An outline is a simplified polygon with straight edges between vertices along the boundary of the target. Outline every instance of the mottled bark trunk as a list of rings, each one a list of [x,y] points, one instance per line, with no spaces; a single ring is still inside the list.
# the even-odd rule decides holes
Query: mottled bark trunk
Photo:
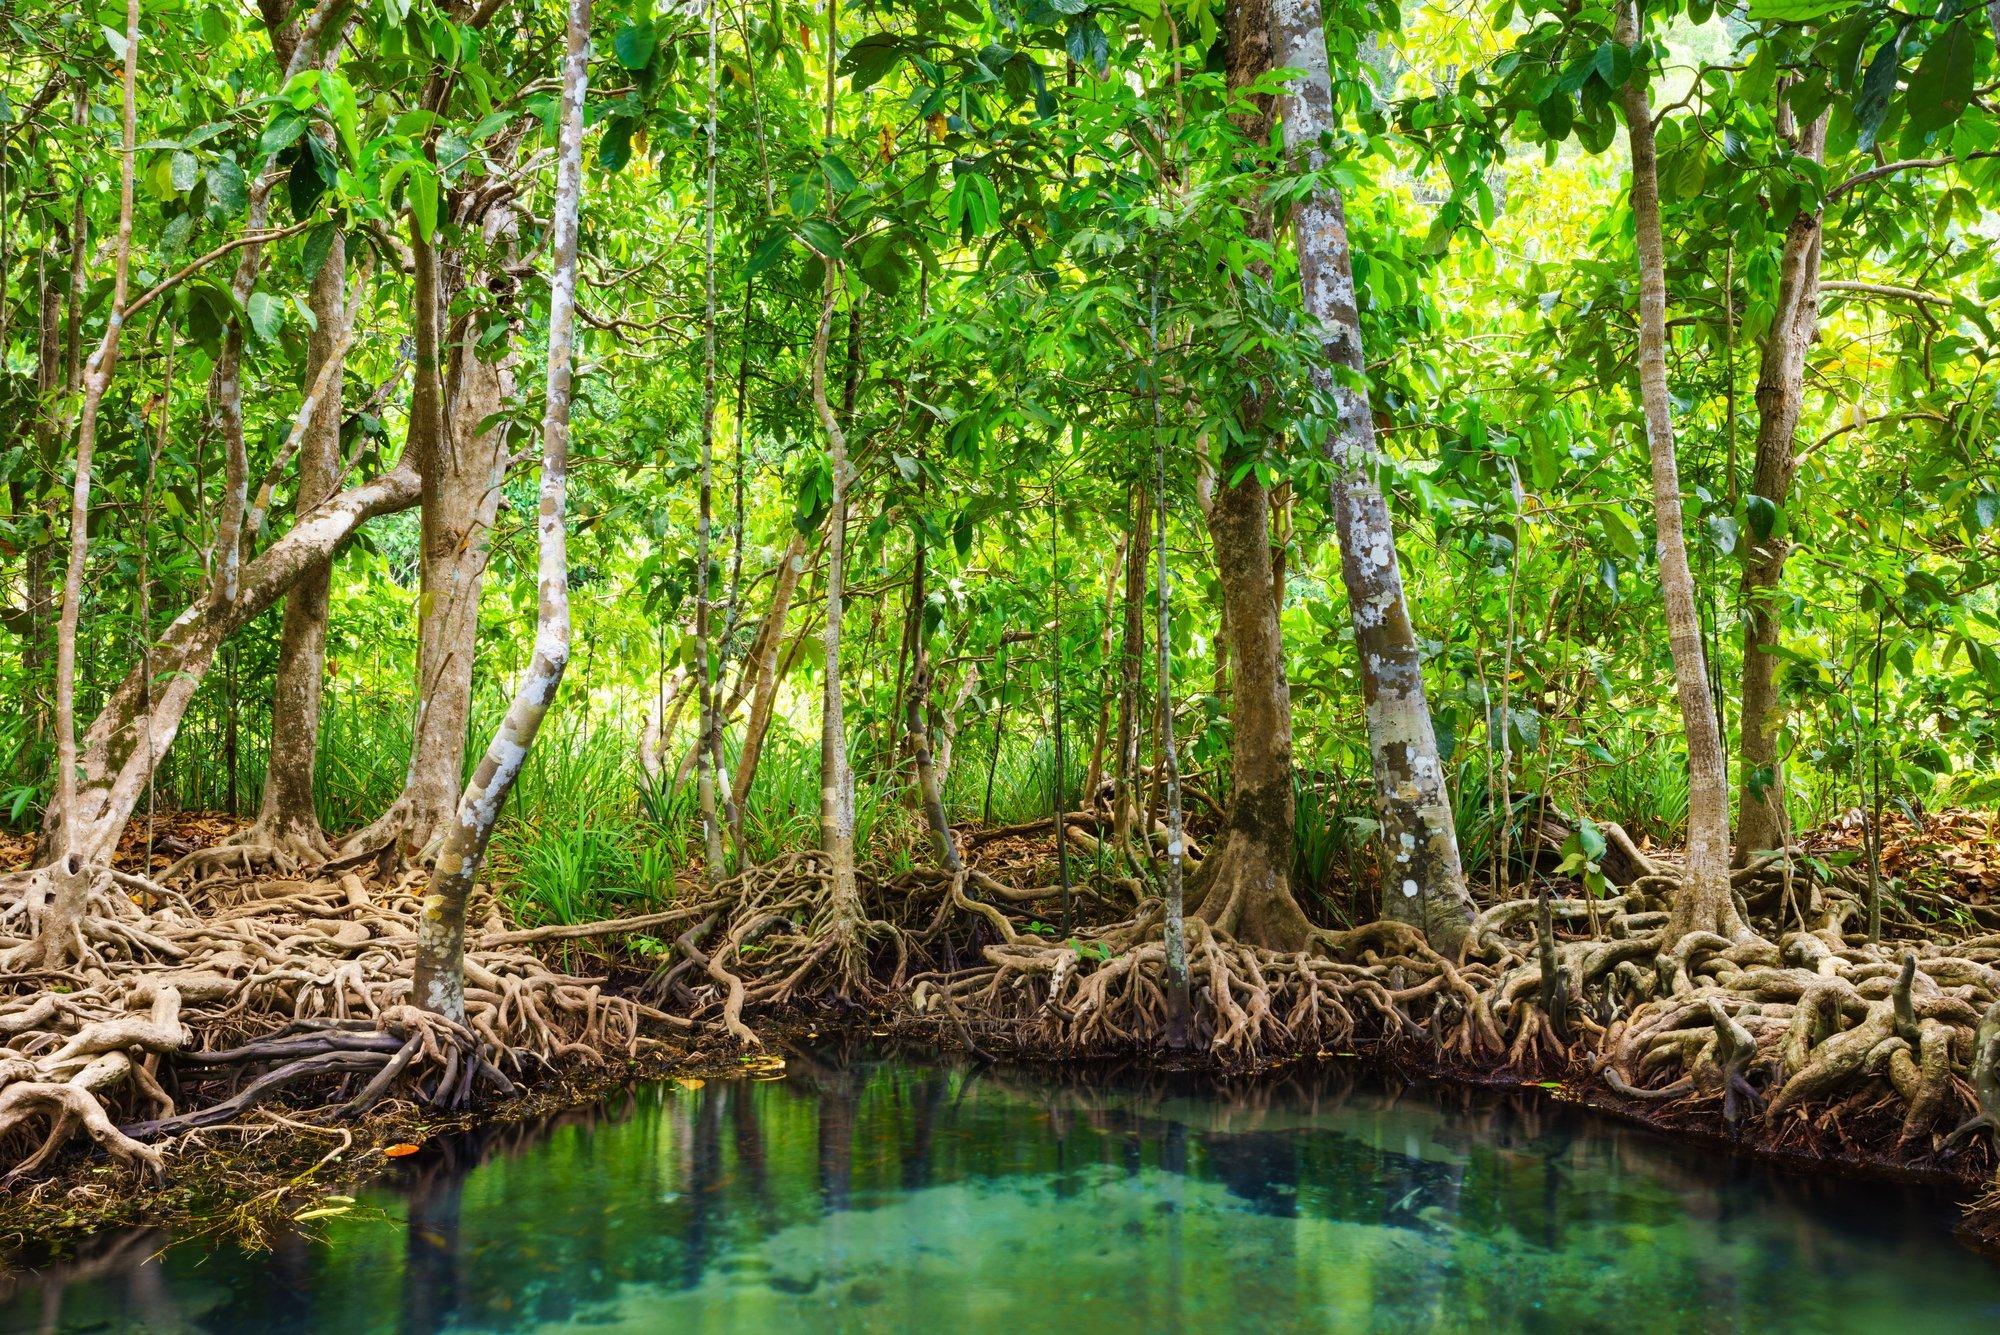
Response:
[[[313,799],[324,669],[331,563],[306,571],[286,599],[273,692],[269,761],[257,825],[260,836],[316,852],[327,852]],[[316,325],[309,338],[306,374],[309,385],[325,374],[333,378],[309,418],[298,455],[295,510],[302,517],[329,497],[337,480],[342,412],[341,382],[345,343],[342,332],[351,317],[345,306],[345,238],[336,227],[329,253],[313,281],[310,302]]]
[[[1163,939],[1168,1011],[1167,1042],[1172,1049],[1183,1049],[1192,1043],[1192,1004],[1185,925],[1184,866],[1185,850],[1181,784],[1175,733],[1171,645],[1171,588],[1168,541],[1168,497],[1165,447],[1159,389],[1159,307],[1158,270],[1152,276],[1148,338],[1151,421],[1155,451],[1156,639],[1156,692],[1160,771],[1164,790],[1167,836],[1165,884],[1163,888]],[[1067,837],[1059,825],[1055,833],[1059,842]]]
[[[1735,861],[1740,865],[1788,841],[1784,772],[1778,739],[1784,712],[1776,687],[1777,649],[1781,627],[1777,601],[1790,544],[1776,532],[1760,540],[1747,533],[1741,539],[1748,545],[1741,578],[1743,637],[1738,784],[1739,790]],[[1781,254],[1775,313],[1764,337],[1757,390],[1758,428],[1750,495],[1765,498],[1781,513],[1788,502],[1796,468],[1795,439],[1803,402],[1806,357],[1817,336],[1823,215],[1802,210],[1790,222]],[[1795,149],[1814,162],[1822,160],[1827,121],[1823,115],[1794,138]]]
[[[420,537],[419,642],[413,734],[404,788],[387,812],[345,842],[349,849],[379,848],[392,842],[404,856],[427,857],[452,821],[463,778],[473,687],[479,607],[508,460],[504,429],[482,429],[501,409],[512,392],[511,352],[491,361],[482,356],[465,321],[457,327],[447,355],[439,330],[454,293],[466,290],[453,253],[434,250],[412,232],[412,250],[417,259],[415,288],[416,398],[411,429],[412,454],[423,479]],[[514,219],[503,207],[483,220],[489,244],[500,245],[511,232]]]
[[[418,1005],[463,1024],[465,910],[501,808],[520,771],[564,674],[571,647],[565,509],[571,392],[578,221],[582,188],[583,103],[586,86],[590,0],[569,0],[563,73],[553,231],[545,405],[542,427],[542,472],[538,512],[538,620],[532,657],[506,713],[457,805],[423,898],[411,992]],[[461,1088],[469,1090],[474,1080],[468,1072]]]
[[[854,792],[844,722],[840,648],[843,619],[849,467],[845,429],[826,396],[826,360],[834,311],[841,284],[838,265],[828,262],[821,316],[815,338],[811,397],[827,437],[832,496],[828,518],[828,556],[821,742],[821,805],[822,849],[828,861],[829,891],[826,921],[844,985],[858,984],[863,965],[860,936],[863,917],[856,878],[854,840]],[[858,347],[858,307],[850,319],[849,346],[851,358]]]
[[[717,683],[715,678],[711,620],[712,535],[717,343],[716,232],[717,154],[717,9],[712,3],[707,10],[706,115],[705,128],[704,259],[705,319],[698,489],[696,639],[696,663],[699,716],[695,753],[698,803],[704,835],[704,872],[710,887],[719,885],[725,874],[722,813],[718,809],[718,782],[722,752]]]
[[[1359,658],[1383,848],[1383,915],[1421,928],[1435,947],[1449,954],[1462,942],[1473,916],[1422,676],[1422,662],[1406,605],[1389,511],[1375,477],[1380,456],[1367,397],[1358,388],[1366,374],[1343,201],[1337,189],[1323,179],[1319,188],[1295,206],[1293,218],[1304,308],[1321,329],[1324,351],[1314,379],[1338,403],[1339,419],[1327,442],[1335,474],[1331,501]],[[1302,166],[1319,166],[1322,140],[1336,130],[1319,0],[1272,0],[1271,21],[1276,66],[1304,70],[1279,101],[1287,149]]]
[[[1670,911],[1669,941],[1703,930],[1738,939],[1750,935],[1734,904],[1729,879],[1728,802],[1721,741],[1708,680],[1685,538],[1666,363],[1666,282],[1654,132],[1644,62],[1638,62],[1620,93],[1627,124],[1632,170],[1631,205],[1634,218],[1639,274],[1639,379],[1650,454],[1660,579],[1686,741],[1690,780],[1687,865]],[[1642,36],[1636,6],[1621,0],[1615,39],[1635,47]]]
[[[1144,604],[1147,579],[1146,568],[1150,552],[1151,508],[1144,486],[1136,486],[1131,491],[1132,531],[1126,550],[1120,686],[1112,807],[1114,843],[1130,851],[1133,827],[1137,819],[1140,788],[1139,758],[1141,730],[1142,659],[1144,640]]]
[[[1224,821],[1195,877],[1189,898],[1194,916],[1246,942],[1281,951],[1302,950],[1310,941],[1314,929],[1297,903],[1291,885],[1296,820],[1292,765],[1292,719],[1277,612],[1269,595],[1272,577],[1268,536],[1268,494],[1252,472],[1235,485],[1217,489],[1208,520],[1223,603],[1231,610],[1225,621],[1229,654],[1234,663],[1230,792]]]

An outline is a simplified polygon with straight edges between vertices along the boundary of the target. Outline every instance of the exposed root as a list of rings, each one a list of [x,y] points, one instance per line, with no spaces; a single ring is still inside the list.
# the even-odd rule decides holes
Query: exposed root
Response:
[[[335,858],[335,849],[315,824],[260,819],[236,832],[222,843],[191,851],[174,862],[160,877],[170,883],[224,876],[245,880],[261,875],[294,876],[322,866]]]
[[[604,980],[554,972],[528,950],[531,941],[606,930],[596,923],[550,932],[509,932],[487,896],[475,900],[475,928],[467,953],[467,1022],[457,1027],[411,1005],[409,993],[421,872],[370,885],[353,873],[317,880],[242,881],[211,876],[189,898],[140,878],[100,868],[33,872],[9,878],[4,910],[7,981],[0,1007],[0,1164],[10,1165],[9,1180],[41,1171],[80,1130],[118,1159],[155,1174],[163,1169],[160,1142],[226,1121],[296,1086],[357,1113],[393,1092],[448,1108],[464,1107],[483,1088],[508,1094],[522,1073],[562,1062],[638,1053],[642,1020],[675,1021],[637,1001],[604,994]]]

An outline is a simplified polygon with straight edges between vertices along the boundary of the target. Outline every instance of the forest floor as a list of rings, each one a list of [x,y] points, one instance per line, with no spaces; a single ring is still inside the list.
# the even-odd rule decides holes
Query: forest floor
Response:
[[[109,1159],[81,1137],[0,1195],[0,1255],[54,1254],[93,1230],[140,1224],[258,1241],[380,1172],[404,1148],[469,1125],[525,1123],[637,1081],[701,1078],[783,1065],[776,1053],[817,1026],[854,1028],[997,1059],[1086,1063],[1135,1054],[1175,1067],[1241,1072],[1321,1059],[1381,1061],[1415,1077],[1530,1088],[1684,1137],[1799,1165],[1944,1182],[1972,1197],[1995,1182],[1991,1138],[1966,1134],[1990,1099],[1975,1004],[2000,995],[2000,828],[1988,817],[1951,812],[1884,822],[1884,945],[1838,951],[1781,930],[1746,887],[1752,922],[1785,948],[1713,942],[1653,992],[1641,960],[1654,909],[1636,889],[1594,905],[1555,887],[1551,932],[1574,997],[1561,1020],[1540,1013],[1532,899],[1487,906],[1466,952],[1454,963],[1380,927],[1328,934],[1315,956],[1252,951],[1193,924],[1192,966],[1201,985],[1195,1046],[1164,1045],[1164,1002],[1147,951],[1157,929],[1123,877],[1091,876],[1092,858],[1074,851],[1070,932],[1061,933],[1053,822],[962,834],[967,873],[865,876],[873,919],[859,927],[858,973],[836,988],[842,953],[809,946],[810,857],[737,878],[720,893],[694,880],[679,887],[674,969],[607,943],[611,934],[503,944],[539,957],[535,986],[630,1001],[645,1014],[675,1016],[614,1041],[574,1025],[496,1098],[448,1111],[402,1095],[342,1112],[360,1075],[315,1075],[208,1124],[170,1127],[165,1182],[145,1190],[146,1165]],[[152,873],[191,851],[224,843],[240,824],[220,815],[176,815],[159,820],[150,857],[136,831],[119,851],[120,866]],[[1794,874],[1851,897],[1858,884],[1862,822],[1848,818],[1814,832],[1795,854]],[[253,877],[209,882],[207,905],[252,904],[274,884],[303,921],[364,899],[339,882]],[[278,1017],[246,1026],[240,1014],[218,1028],[190,1020],[203,1050],[295,1032]],[[2000,1246],[2000,1193],[1969,1208],[1963,1231],[1979,1245]],[[266,1064],[232,1071],[213,1088],[167,1079],[175,1094],[238,1094]],[[401,890],[392,880],[368,887],[376,939]],[[486,901],[485,940],[520,937]],[[31,849],[0,835],[0,870],[26,859]],[[328,964],[354,953],[349,940],[329,948]],[[1672,859],[1640,845],[1662,875]]]

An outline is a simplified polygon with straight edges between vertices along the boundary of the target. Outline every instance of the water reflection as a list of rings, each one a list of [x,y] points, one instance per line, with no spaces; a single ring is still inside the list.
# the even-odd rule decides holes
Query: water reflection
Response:
[[[883,1329],[1802,1330],[1971,1330],[2000,1328],[2000,1270],[1950,1242],[1948,1205],[1927,1193],[1786,1173],[1667,1143],[1542,1099],[1364,1083],[1337,1069],[1224,1086],[1141,1073],[1084,1080],[817,1051],[792,1057],[787,1078],[646,1088],[536,1127],[497,1129],[430,1145],[319,1239],[287,1237],[269,1254],[173,1248],[157,1233],[111,1236],[82,1260],[0,1279],[0,1330],[403,1331]]]

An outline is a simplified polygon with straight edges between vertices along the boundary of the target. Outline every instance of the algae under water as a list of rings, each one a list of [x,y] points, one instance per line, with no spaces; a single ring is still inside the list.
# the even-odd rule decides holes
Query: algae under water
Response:
[[[161,1233],[108,1235],[86,1256],[44,1271],[0,1277],[0,1330],[284,1331],[1261,1330],[1595,1330],[1948,1331],[2000,1329],[2000,1268],[1950,1239],[1951,1204],[1933,1191],[1776,1169],[1670,1140],[1537,1095],[1389,1085],[1333,1067],[1227,1084],[1154,1074],[1088,1078],[820,1050],[792,1055],[786,1077],[648,1086],[542,1124],[437,1140],[403,1162],[347,1214],[319,1219],[267,1252],[168,1243]]]

